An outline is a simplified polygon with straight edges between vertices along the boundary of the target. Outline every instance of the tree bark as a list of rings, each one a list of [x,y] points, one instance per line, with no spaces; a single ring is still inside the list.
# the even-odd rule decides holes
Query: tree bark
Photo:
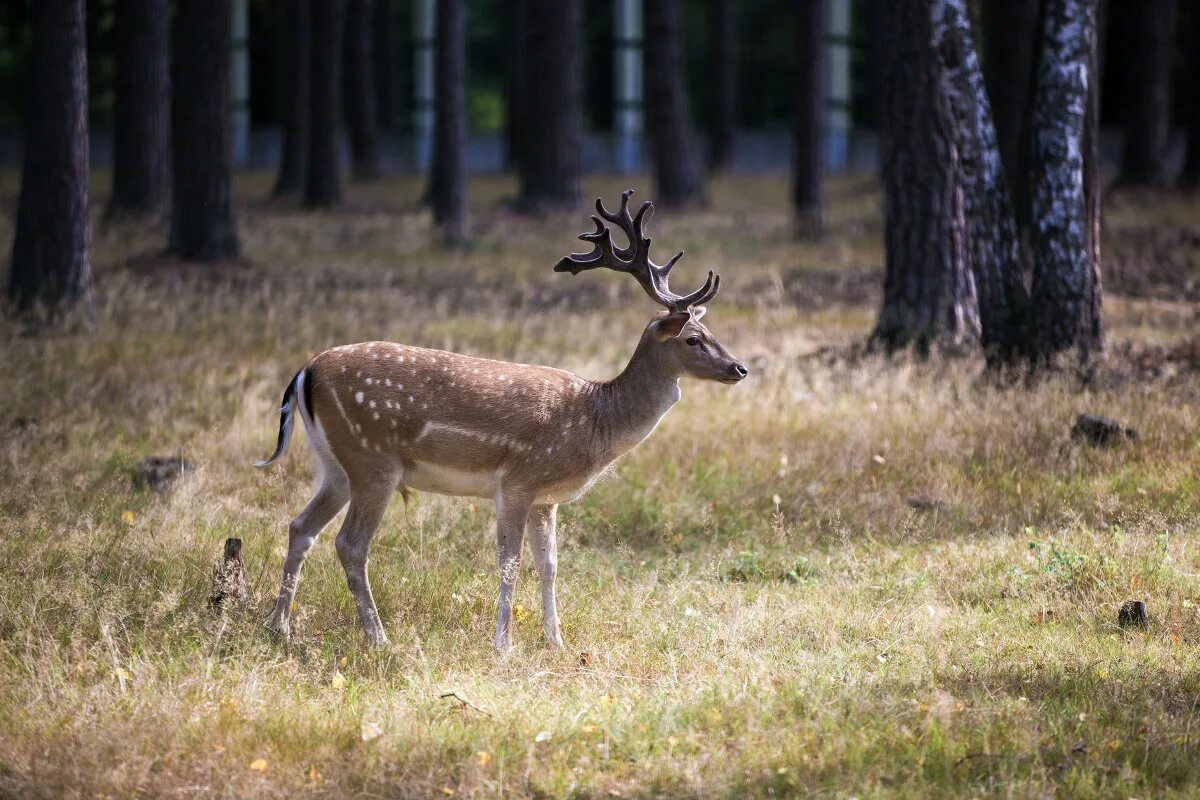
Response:
[[[644,90],[646,127],[655,174],[657,198],[664,206],[681,207],[704,205],[706,201],[703,181],[702,162],[691,120],[690,110],[687,96],[680,0],[653,0],[644,4]]]
[[[310,0],[286,0],[280,5],[284,16],[280,21],[284,43],[283,48],[287,74],[286,79],[287,109],[284,124],[283,152],[274,192],[275,197],[299,192],[305,184],[308,158],[310,113],[311,9]]]
[[[1076,350],[1081,363],[1087,364],[1102,348],[1099,242],[1098,103],[1096,80],[1097,0],[1046,0],[1041,58],[1037,68],[1037,85],[1033,113],[1035,133],[1031,158],[1033,193],[1032,240],[1034,260],[1031,319],[1035,360],[1044,364],[1067,350]]]
[[[1187,88],[1189,117],[1186,121],[1187,127],[1186,158],[1179,180],[1179,187],[1186,191],[1194,191],[1200,187],[1200,9],[1192,8],[1191,13],[1192,26],[1188,49],[1190,53],[1188,78],[1184,84]]]
[[[825,224],[825,92],[826,70],[825,37],[828,25],[826,0],[799,0],[797,56],[792,184],[792,194],[795,229],[800,238],[815,239],[823,235]]]
[[[165,210],[170,190],[169,0],[118,0],[114,13],[115,59],[114,89],[115,93],[112,190],[107,210],[109,217],[123,214],[159,216]]]
[[[956,119],[944,85],[933,21],[933,7],[925,0],[894,0],[888,5],[885,91],[887,119],[884,152],[885,226],[886,261],[883,306],[872,339],[891,351],[911,346],[923,353],[939,345],[956,346],[979,336],[975,282],[966,258],[967,232],[958,150],[955,145]]]
[[[209,261],[238,257],[239,245],[233,204],[230,53],[231,19],[231,0],[178,0],[174,36],[172,124],[173,168],[173,195],[170,246],[173,252],[184,259]]]
[[[447,243],[456,246],[465,243],[467,236],[467,167],[466,158],[467,136],[466,99],[466,21],[465,0],[438,0],[436,24],[434,138],[428,194],[432,206],[435,223],[441,226]]]
[[[712,119],[709,165],[714,171],[726,169],[732,164],[736,115],[737,45],[737,16],[735,0],[709,0],[709,34],[712,59],[711,63]]]
[[[1125,79],[1124,97],[1125,107],[1124,129],[1125,137],[1120,174],[1117,179],[1118,185],[1160,187],[1166,184],[1169,178],[1168,162],[1171,115],[1171,69],[1175,46],[1175,15],[1176,0],[1143,0],[1130,10],[1128,36],[1129,47],[1126,68],[1123,72]]]
[[[375,63],[372,43],[374,3],[370,0],[348,0],[346,12],[345,52],[346,82],[346,112],[355,178],[367,180],[377,178],[381,174],[379,129],[375,80]]]
[[[526,100],[520,162],[522,208],[535,213],[553,209],[575,209],[580,201],[582,116],[581,97],[581,0],[526,0],[528,30]]]
[[[84,0],[43,0],[28,6],[32,25],[30,61],[32,80],[26,116],[23,169],[7,295],[20,313],[44,310],[53,319],[76,309],[90,315],[93,304],[93,279],[90,254],[87,70]]]
[[[984,0],[982,10],[984,33],[984,75],[1007,185],[1011,188],[1014,198],[1025,196],[1027,187],[1027,166],[1023,158],[1022,137],[1027,129],[1038,22],[1038,0]]]
[[[970,14],[964,0],[944,0],[942,20],[935,20],[935,37],[941,42],[939,50],[945,74],[945,88],[956,123],[956,148],[958,153],[966,230],[964,254],[975,278],[982,346],[990,367],[1010,366],[1025,354],[1025,324],[1028,296],[1025,287],[1016,225],[995,125],[972,31]]]
[[[528,17],[528,0],[512,0],[507,18],[509,41],[515,44],[508,53],[508,64],[506,106],[505,153],[508,166],[520,170],[522,148],[529,136],[525,129],[526,119],[526,95],[529,83],[527,71]]]
[[[344,4],[342,0],[312,0],[311,23],[309,154],[303,204],[309,208],[332,208],[340,204],[342,196],[341,159],[339,136],[341,65],[340,52]]]

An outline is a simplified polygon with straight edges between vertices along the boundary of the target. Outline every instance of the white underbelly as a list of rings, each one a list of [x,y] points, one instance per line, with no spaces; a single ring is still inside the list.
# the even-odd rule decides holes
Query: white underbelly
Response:
[[[402,481],[405,486],[415,490],[451,495],[490,498],[494,497],[499,484],[498,476],[493,472],[474,472],[446,467],[424,462],[413,462],[404,470]]]

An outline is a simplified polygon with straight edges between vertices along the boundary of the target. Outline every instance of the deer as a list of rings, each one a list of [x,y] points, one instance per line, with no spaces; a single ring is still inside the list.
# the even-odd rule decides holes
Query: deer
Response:
[[[316,355],[296,374],[283,393],[276,452],[257,467],[273,464],[286,450],[298,412],[321,473],[316,493],[290,525],[280,591],[267,626],[286,639],[302,566],[320,531],[345,507],[349,506],[334,544],[369,644],[388,643],[367,577],[370,543],[392,495],[419,491],[494,500],[499,578],[498,614],[493,643],[504,654],[512,649],[513,600],[526,534],[540,575],[545,641],[554,648],[564,648],[556,602],[557,553],[556,524],[558,506],[578,499],[620,458],[646,439],[681,396],[681,377],[734,385],[748,376],[747,366],[729,353],[700,320],[720,287],[720,276],[710,269],[701,288],[681,296],[669,288],[668,276],[683,251],[658,266],[649,257],[651,240],[643,234],[655,207],[647,200],[633,216],[628,208],[633,189],[625,191],[615,214],[596,198],[595,230],[578,236],[593,246],[591,253],[565,255],[553,268],[573,275],[600,267],[632,275],[651,299],[665,309],[649,322],[624,370],[608,381],[591,381],[560,369],[501,361],[382,341],[338,346]],[[629,243],[619,247],[604,220],[619,228]]]

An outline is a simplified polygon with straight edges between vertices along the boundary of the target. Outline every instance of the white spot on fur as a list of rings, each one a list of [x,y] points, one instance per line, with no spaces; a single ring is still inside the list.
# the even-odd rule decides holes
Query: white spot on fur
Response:
[[[372,416],[374,421],[375,419],[376,421],[380,419],[380,416],[378,412],[374,412]]]
[[[373,384],[373,379],[369,377],[365,379],[365,383],[369,386]]]
[[[385,385],[390,387],[392,384],[392,382],[390,378],[386,378],[385,381]]]
[[[376,401],[372,400],[370,400],[368,406],[373,409],[377,406]]]
[[[357,403],[361,405],[364,401],[364,394],[362,391],[358,391],[354,396]]]

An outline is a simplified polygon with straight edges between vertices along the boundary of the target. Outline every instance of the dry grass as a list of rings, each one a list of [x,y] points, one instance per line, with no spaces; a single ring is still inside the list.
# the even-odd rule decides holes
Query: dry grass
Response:
[[[1143,796],[1196,794],[1200,695],[1196,380],[1188,373],[1134,381],[1123,363],[1090,391],[1054,380],[1018,390],[982,386],[975,362],[915,363],[838,357],[870,328],[878,293],[879,199],[864,179],[834,186],[833,236],[817,248],[790,241],[782,181],[723,181],[712,211],[660,220],[655,237],[691,252],[678,271],[694,280],[708,263],[722,264],[728,287],[711,311],[711,328],[754,368],[754,380],[734,389],[692,385],[658,432],[606,483],[560,515],[563,655],[542,647],[534,579],[520,585],[515,653],[500,659],[489,646],[496,587],[490,506],[428,496],[392,507],[377,536],[371,575],[392,646],[368,652],[327,531],[306,564],[293,643],[278,643],[260,627],[276,590],[288,519],[306,502],[312,469],[299,446],[271,472],[248,467],[273,444],[277,393],[307,356],[331,344],[375,337],[563,366],[596,377],[618,370],[652,309],[617,276],[553,276],[548,268],[583,227],[579,215],[522,221],[498,205],[512,187],[499,179],[475,185],[477,244],[464,254],[438,252],[425,217],[405,212],[420,186],[407,180],[353,189],[347,212],[314,216],[261,200],[270,176],[252,175],[241,186],[247,266],[182,267],[154,257],[160,234],[137,226],[97,230],[96,259],[103,291],[97,331],[35,339],[4,323],[2,379],[8,392],[0,424],[0,797],[494,796]],[[1194,334],[1195,308],[1158,291],[1106,298],[1111,342],[1170,348]],[[210,565],[228,535],[243,536],[254,607],[221,620],[204,608]],[[1141,429],[1141,442],[1109,451],[1077,448],[1066,432],[1081,409],[1117,416]],[[141,455],[184,454],[200,466],[167,497],[130,490],[129,469]],[[1133,597],[1147,599],[1153,623],[1146,633],[1117,629],[1116,607]],[[1145,209],[1129,207],[1112,218],[1111,230],[1144,224]],[[1172,201],[1158,219],[1195,220],[1197,207]],[[587,190],[616,196],[617,180],[596,180]]]

